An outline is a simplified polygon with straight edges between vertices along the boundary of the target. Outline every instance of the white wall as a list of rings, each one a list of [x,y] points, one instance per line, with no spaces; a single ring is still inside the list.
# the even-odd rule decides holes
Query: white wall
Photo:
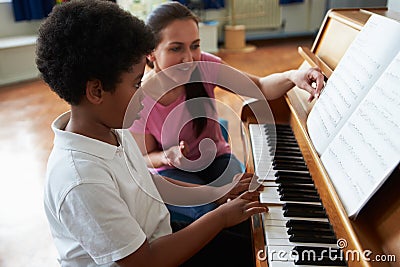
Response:
[[[15,22],[11,2],[2,1],[0,4],[0,80],[0,86],[3,85],[30,79],[37,78],[39,73],[36,67],[35,60],[35,51],[36,47],[35,42],[37,33],[41,20]]]
[[[280,34],[285,33],[305,32],[315,30],[315,27],[319,27],[325,14],[321,14],[321,11],[331,8],[348,7],[360,7],[387,6],[392,10],[400,12],[400,0],[305,0],[304,4],[283,7],[282,16],[286,23],[285,28]],[[1,55],[0,68],[0,85],[5,83],[17,81],[37,75],[34,63],[34,44],[31,47],[0,50],[0,53],[6,53]],[[42,21],[40,20],[16,22],[14,20],[11,1],[4,0],[0,0],[0,40],[5,37],[25,35],[36,35],[39,27]],[[226,16],[226,10],[219,10],[215,12],[211,10],[207,12],[207,19],[213,19],[213,17],[222,17]],[[143,0],[147,5],[151,2],[151,7],[167,0]],[[222,25],[225,24],[220,22],[218,32],[218,39],[221,40],[223,36]],[[122,2],[135,2],[132,0],[116,0]],[[18,73],[12,74],[13,67]],[[268,34],[265,35],[261,33],[262,36],[268,38]],[[16,60],[19,56],[23,60]],[[2,76],[7,75],[6,79]],[[25,58],[27,62],[23,62]]]
[[[325,15],[326,11],[327,0],[304,0],[304,2],[285,5],[281,6],[281,17],[283,24],[283,28],[273,29],[268,29],[246,30],[246,37],[248,40],[253,39],[263,39],[310,34],[314,33],[320,26]],[[227,24],[227,20],[225,19],[228,15],[228,6],[227,0],[225,9],[214,10],[210,9],[203,13],[205,20],[214,20],[219,21],[218,32],[218,38],[220,42],[223,42],[224,32],[224,25]]]
[[[387,0],[329,0],[328,3],[328,9],[333,8],[339,8],[346,7],[350,8],[365,7],[363,8],[372,7],[386,7],[387,5]]]
[[[388,5],[387,5],[389,9],[397,12],[400,12],[400,1],[398,0],[388,0]]]
[[[5,37],[21,35],[29,35],[36,34],[38,28],[41,22],[42,21],[29,21],[15,22],[13,14],[12,6],[11,2],[0,2],[0,38]]]

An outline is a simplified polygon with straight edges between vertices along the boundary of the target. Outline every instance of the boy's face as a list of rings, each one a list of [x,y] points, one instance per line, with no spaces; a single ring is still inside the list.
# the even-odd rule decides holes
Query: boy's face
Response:
[[[105,104],[104,115],[110,128],[118,129],[123,127],[123,122],[125,127],[129,127],[126,122],[124,122],[125,113],[127,113],[127,107],[129,106],[129,114],[127,114],[130,125],[137,118],[139,113],[143,107],[141,103],[143,96],[140,88],[146,62],[144,56],[140,63],[133,65],[131,71],[122,73],[120,77],[120,81],[116,85],[115,92],[105,92],[105,97],[107,100],[103,103]],[[132,99],[132,103],[130,105],[129,104]]]
[[[198,27],[195,21],[191,19],[186,19],[184,20],[178,19],[175,20],[162,30],[161,35],[162,36],[161,41],[157,46],[152,55],[153,55],[155,70],[157,72],[161,71],[173,66],[183,63],[187,63],[190,65],[181,65],[174,69],[169,76],[174,77],[182,77],[189,76],[193,70],[194,64],[189,64],[195,61],[199,61],[201,56],[199,33]]]

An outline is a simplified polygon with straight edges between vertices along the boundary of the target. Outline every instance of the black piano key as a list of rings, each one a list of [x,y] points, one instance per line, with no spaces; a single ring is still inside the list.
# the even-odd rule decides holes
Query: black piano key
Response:
[[[296,138],[295,137],[292,132],[286,131],[282,131],[277,133],[269,130],[265,130],[266,138],[268,138],[272,140],[293,140],[297,142]]]
[[[316,188],[312,185],[311,185],[307,187],[307,185],[303,185],[296,187],[296,184],[291,184],[293,185],[282,185],[279,187],[278,185],[278,190],[279,192],[296,193],[296,192],[299,193],[313,195],[318,195],[318,192]]]
[[[327,216],[325,212],[320,212],[306,211],[290,210],[286,210],[288,211],[284,211],[283,215],[286,217],[296,217],[313,218],[327,218]]]
[[[301,171],[277,171],[275,174],[276,177],[290,177],[294,178],[295,177],[300,179],[302,178],[306,179],[311,179],[311,174],[310,176],[309,172]]]
[[[281,131],[275,132],[271,130],[265,130],[266,137],[272,139],[287,139],[296,140],[292,132],[288,131]]]
[[[280,199],[282,201],[290,201],[307,202],[321,202],[319,196],[305,196],[293,194],[281,194]]]
[[[307,238],[312,238],[319,239],[317,238],[333,240],[331,242],[335,241],[336,242],[331,244],[336,244],[337,240],[336,241],[336,237],[333,232],[328,232],[320,231],[322,232],[313,231],[297,230],[299,231],[295,231],[290,235],[291,237],[301,239],[302,237]]]
[[[283,191],[278,191],[281,196],[294,197],[302,197],[308,199],[319,199],[319,197],[318,193],[303,192],[299,190],[298,191],[288,190],[281,190]]]
[[[273,170],[289,170],[306,171],[309,169],[305,166],[290,165],[278,164],[277,165],[273,165]]]
[[[280,150],[276,150],[274,151],[274,150],[269,152],[269,155],[272,156],[276,157],[278,155],[283,155],[283,154],[287,156],[300,157],[302,156],[302,153],[298,151],[294,151],[286,150],[287,151]]]
[[[314,231],[328,232],[333,233],[332,227],[329,225],[326,226],[322,225],[314,227],[313,227],[309,225],[292,225],[294,226],[287,227],[288,231],[290,230],[297,231],[303,230],[304,231],[308,231],[311,229]]]
[[[266,138],[267,142],[276,143],[283,143],[288,142],[298,144],[297,141],[294,136],[267,136]]]
[[[297,142],[290,140],[283,140],[267,139],[266,145],[267,144],[270,148],[274,148],[274,149],[278,148],[285,149],[285,148],[295,150],[300,150],[299,146],[298,146]]]
[[[290,145],[288,146],[293,146],[299,148],[297,141],[294,137],[288,136],[283,136],[275,137],[267,136],[266,139],[267,143],[270,144],[275,144],[281,146]]]
[[[328,234],[334,236],[334,232],[330,229],[305,229],[301,227],[290,227],[289,229],[288,227],[287,233],[290,235],[296,233],[301,233],[301,232],[310,234],[314,234],[318,233],[323,234]]]
[[[294,162],[286,161],[288,162],[282,161],[272,161],[272,164],[275,166],[292,166],[298,168],[296,171],[296,169],[292,170],[288,170],[288,171],[293,173],[294,172],[302,173],[301,176],[305,176],[304,173],[309,174],[309,172],[307,165],[303,162],[299,161],[298,162],[292,161]],[[285,171],[284,169],[279,173],[284,176],[286,176],[285,175],[281,173]],[[309,176],[311,175],[307,175]]]
[[[300,150],[299,146],[296,141],[283,140],[279,140],[267,139],[267,144],[273,147],[274,145],[277,148],[295,148]]]
[[[297,184],[302,184],[300,185],[308,184],[312,185],[314,184],[312,179],[311,178],[303,177],[292,177],[278,176],[275,180],[277,184],[280,184],[282,188],[286,188],[284,187],[288,186],[288,190],[290,189],[290,185]]]
[[[324,208],[320,205],[307,204],[291,203],[285,203],[283,206],[283,215],[286,217],[295,217],[316,218],[327,218],[327,216]]]
[[[275,155],[274,159],[277,160],[293,160],[300,161],[305,163],[304,158],[303,158],[301,154],[301,156],[297,156],[283,155]]]
[[[329,222],[317,221],[299,220],[297,219],[291,219],[286,222],[286,227],[297,227],[301,226],[314,228],[323,227],[331,227],[330,223]]]
[[[287,152],[289,152],[293,154],[297,153],[302,155],[302,153],[300,149],[298,147],[294,146],[290,146],[278,145],[274,146],[270,145],[268,149],[269,152],[275,152],[275,154],[285,154],[285,156]]]
[[[312,255],[321,256],[327,256],[331,255],[339,257],[343,257],[343,252],[340,248],[324,247],[304,246],[295,246],[293,249],[293,251],[295,251],[299,254],[307,252],[311,252],[314,254]]]
[[[296,175],[280,175],[275,174],[275,176],[278,180],[279,177],[282,181],[286,180],[299,181],[298,183],[306,182],[311,181],[313,184],[313,181],[311,177]],[[279,171],[276,172],[280,172],[280,169]]]
[[[296,192],[300,192],[316,194],[318,193],[317,189],[312,185],[308,185],[290,184],[283,184],[285,185],[280,184],[278,187],[278,191],[281,192],[292,192],[290,191]]]
[[[284,148],[286,147],[294,149],[300,149],[296,140],[288,138],[275,139],[271,138],[267,138],[266,141],[266,145],[267,143],[270,147],[274,147]]]
[[[276,157],[274,157],[274,159],[272,161],[273,163],[277,165],[277,164],[281,164],[301,166],[307,166],[303,159],[295,159],[297,158],[291,159],[276,159]]]
[[[313,180],[311,178],[309,179],[305,179],[304,177],[298,178],[300,177],[277,177],[275,181],[278,184],[291,184],[295,183],[302,184],[308,184],[312,185],[313,184]]]
[[[305,184],[291,183],[288,183],[284,184],[278,184],[278,191],[281,191],[283,189],[292,189],[297,190],[295,189],[312,190],[317,190],[314,185],[315,184]]]
[[[276,166],[280,166],[284,167],[285,166],[297,168],[300,170],[308,171],[307,165],[303,162],[299,161],[285,161],[279,160],[281,161],[273,160],[272,163]]]
[[[314,236],[305,236],[293,234],[289,236],[289,241],[293,242],[312,243],[319,243],[332,244],[336,244],[337,241],[335,237],[327,236],[316,235]]]
[[[286,203],[283,205],[283,209],[286,210],[290,210],[290,209],[295,210],[299,210],[316,211],[325,211],[324,207],[322,205],[318,205],[301,203]]]
[[[277,131],[288,131],[292,132],[291,126],[287,124],[264,124],[264,126],[266,130],[271,129],[273,129]]]
[[[305,196],[315,196],[319,197],[319,195],[316,189],[304,189],[288,188],[284,187],[280,188],[278,186],[278,192],[280,192],[282,194],[297,194]]]
[[[274,125],[264,125],[264,130],[269,132],[276,133],[289,133],[293,135],[293,132],[290,126],[291,125],[276,124],[272,124]]]
[[[289,159],[291,158],[283,159],[277,159],[275,158],[272,160],[273,164],[287,164],[299,166],[307,166],[303,159]]]
[[[289,125],[289,127],[283,126],[285,127],[275,125],[274,127],[266,127],[265,130],[266,131],[269,133],[276,133],[278,135],[289,135],[294,136],[292,129],[291,129]]]

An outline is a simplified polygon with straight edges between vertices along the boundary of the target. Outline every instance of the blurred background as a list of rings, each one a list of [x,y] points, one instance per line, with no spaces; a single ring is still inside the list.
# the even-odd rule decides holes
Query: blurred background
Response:
[[[296,36],[315,35],[327,11],[332,8],[363,7],[388,7],[395,10],[400,10],[400,1],[396,0],[240,0],[178,0],[192,9],[201,19],[200,32],[203,50],[210,52],[216,52],[220,49],[242,50],[244,41],[283,38]],[[49,12],[56,1],[61,2],[66,0],[0,0],[0,86],[6,84],[37,77],[37,72],[34,62],[34,55],[36,36],[36,32],[42,20]],[[118,5],[144,20],[149,12],[158,5],[167,0],[116,0]],[[233,32],[233,38],[226,43],[226,30],[238,25],[242,27],[237,32]]]

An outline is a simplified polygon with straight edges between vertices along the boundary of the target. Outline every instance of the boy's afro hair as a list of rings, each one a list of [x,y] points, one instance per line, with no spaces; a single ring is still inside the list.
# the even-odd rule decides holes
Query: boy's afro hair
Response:
[[[122,72],[127,71],[134,64],[139,63],[142,58],[154,49],[154,36],[143,22],[120,8],[117,4],[108,1],[94,0],[72,1],[56,5],[49,16],[40,27],[36,52],[37,56],[36,61],[37,66],[42,75],[44,80],[48,83],[52,90],[71,105],[78,105],[84,93],[87,81],[93,79],[99,79],[102,83],[104,91],[113,91]]]

